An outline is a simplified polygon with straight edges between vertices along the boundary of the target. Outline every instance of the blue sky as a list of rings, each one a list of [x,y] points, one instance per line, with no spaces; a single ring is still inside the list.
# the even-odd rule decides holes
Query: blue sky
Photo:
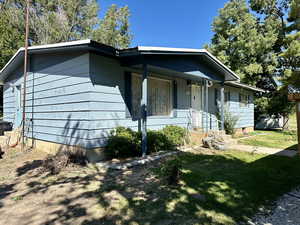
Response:
[[[183,47],[186,48],[202,48],[205,43],[209,43],[212,36],[211,26],[213,19],[218,13],[218,9],[223,7],[227,0],[98,0],[101,9],[100,14],[101,18],[111,4],[116,4],[120,6],[128,5],[131,12],[131,16],[130,20],[131,24],[131,29],[134,36],[132,46],[142,45],[151,46]]]

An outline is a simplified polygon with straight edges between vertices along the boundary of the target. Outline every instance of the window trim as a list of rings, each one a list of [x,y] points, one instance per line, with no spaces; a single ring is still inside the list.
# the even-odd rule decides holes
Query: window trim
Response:
[[[158,118],[156,119],[163,118],[167,118],[174,117],[174,108],[173,89],[173,80],[171,79],[162,78],[154,76],[152,75],[158,75],[159,77],[159,74],[150,73],[147,78],[150,79],[154,80],[158,80],[162,81],[167,82],[170,84],[170,90],[169,94],[170,102],[170,106],[169,111],[171,112],[167,115],[147,115],[147,118]],[[142,76],[140,73],[136,72],[131,72],[131,76],[134,76],[142,78]],[[131,98],[135,97],[132,95],[132,85],[131,88]],[[148,89],[149,87],[149,81],[148,83]],[[132,101],[132,99],[131,99],[131,103]],[[133,107],[133,105],[130,106]],[[132,78],[131,81],[132,83]],[[139,118],[134,118],[137,119]]]
[[[239,92],[239,107],[241,108],[245,108],[249,107],[250,103],[249,105],[249,97],[250,95],[245,93]],[[243,95],[244,97],[246,102],[245,103],[241,102],[243,101]]]

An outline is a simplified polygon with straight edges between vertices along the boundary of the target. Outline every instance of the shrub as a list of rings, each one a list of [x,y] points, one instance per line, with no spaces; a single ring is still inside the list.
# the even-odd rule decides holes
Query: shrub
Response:
[[[176,146],[180,146],[184,145],[185,140],[186,142],[187,136],[187,131],[186,129],[179,126],[171,125],[169,125],[162,129],[162,131],[163,133],[171,143]]]
[[[129,128],[122,127],[118,127],[111,132],[111,136],[109,138],[105,149],[108,156],[112,158],[121,158],[132,157],[141,155],[141,141],[142,133],[134,131]],[[160,151],[166,151],[173,150],[177,146],[183,145],[186,135],[186,129],[176,126],[166,126],[163,130],[159,131],[147,131],[147,144],[148,148],[146,153],[149,154]]]
[[[139,152],[140,147],[139,146],[140,140],[138,132],[135,132],[129,128],[122,127],[117,127],[113,132],[112,130],[111,135],[108,140],[106,147],[106,152],[110,157],[115,158],[123,158],[136,156],[140,153]]]
[[[161,131],[148,131],[147,134],[148,139],[147,137],[148,144],[147,142],[148,149],[148,153],[159,152],[157,151],[168,150],[174,150],[175,145],[174,145],[172,141],[170,141],[166,135]]]
[[[226,134],[234,135],[235,133],[235,127],[237,122],[239,118],[239,117],[232,114],[229,110],[225,109],[224,112],[224,127]]]
[[[224,129],[226,133],[226,134],[233,135],[236,133],[235,127],[239,118],[238,116],[234,115],[229,111],[228,107],[224,107]],[[216,117],[217,115],[218,120],[222,120],[221,119],[220,108],[220,106],[218,106],[218,111]],[[221,122],[219,121],[219,126]]]

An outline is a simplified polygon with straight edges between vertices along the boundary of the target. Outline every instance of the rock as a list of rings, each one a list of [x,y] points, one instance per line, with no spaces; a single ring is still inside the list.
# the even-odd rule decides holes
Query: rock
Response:
[[[207,137],[202,140],[203,144],[203,147],[211,149],[213,149],[213,145],[212,144],[213,138],[209,137]]]
[[[203,147],[210,148],[208,149],[221,150],[226,150],[228,148],[222,135],[221,135],[214,133],[210,133],[207,137],[202,140],[203,144]]]

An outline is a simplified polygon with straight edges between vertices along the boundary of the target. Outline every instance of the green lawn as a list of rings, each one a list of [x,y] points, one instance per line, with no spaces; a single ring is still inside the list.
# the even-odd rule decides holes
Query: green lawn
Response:
[[[0,175],[1,179],[0,190],[1,195],[0,204],[1,219],[4,219],[3,224],[15,225],[24,224],[73,224],[92,225],[96,224],[115,225],[136,225],[140,224],[151,225],[225,225],[240,224],[257,212],[259,207],[268,206],[283,194],[300,185],[300,157],[288,158],[290,157],[260,155],[237,151],[225,151],[182,153],[162,162],[157,161],[144,165],[121,171],[117,170],[100,168],[92,164],[87,167],[80,167],[68,168],[57,175],[52,176],[48,174],[41,173],[38,168],[46,154],[39,156],[37,152],[32,151],[15,155],[10,151],[0,163]],[[173,164],[180,165],[179,185],[174,187],[168,185],[168,172]]]
[[[244,144],[255,146],[259,146],[266,147],[275,148],[288,149],[297,150],[297,133],[295,130],[287,131],[281,131],[277,130],[279,131],[255,131],[255,134],[251,137],[246,138],[239,140],[239,143]]]
[[[212,155],[190,154],[185,154],[179,157],[179,160],[182,164],[182,175],[181,182],[182,186],[172,189],[166,187],[157,189],[157,193],[160,197],[158,203],[153,203],[146,201],[141,204],[134,203],[134,207],[143,205],[147,210],[148,217],[150,224],[159,224],[160,218],[168,218],[175,222],[171,224],[237,224],[257,212],[258,208],[264,206],[268,206],[271,202],[284,193],[299,185],[300,185],[300,158],[292,158],[276,156],[253,155],[248,153],[233,151]],[[194,193],[204,195],[206,200],[202,201],[193,197]]]

